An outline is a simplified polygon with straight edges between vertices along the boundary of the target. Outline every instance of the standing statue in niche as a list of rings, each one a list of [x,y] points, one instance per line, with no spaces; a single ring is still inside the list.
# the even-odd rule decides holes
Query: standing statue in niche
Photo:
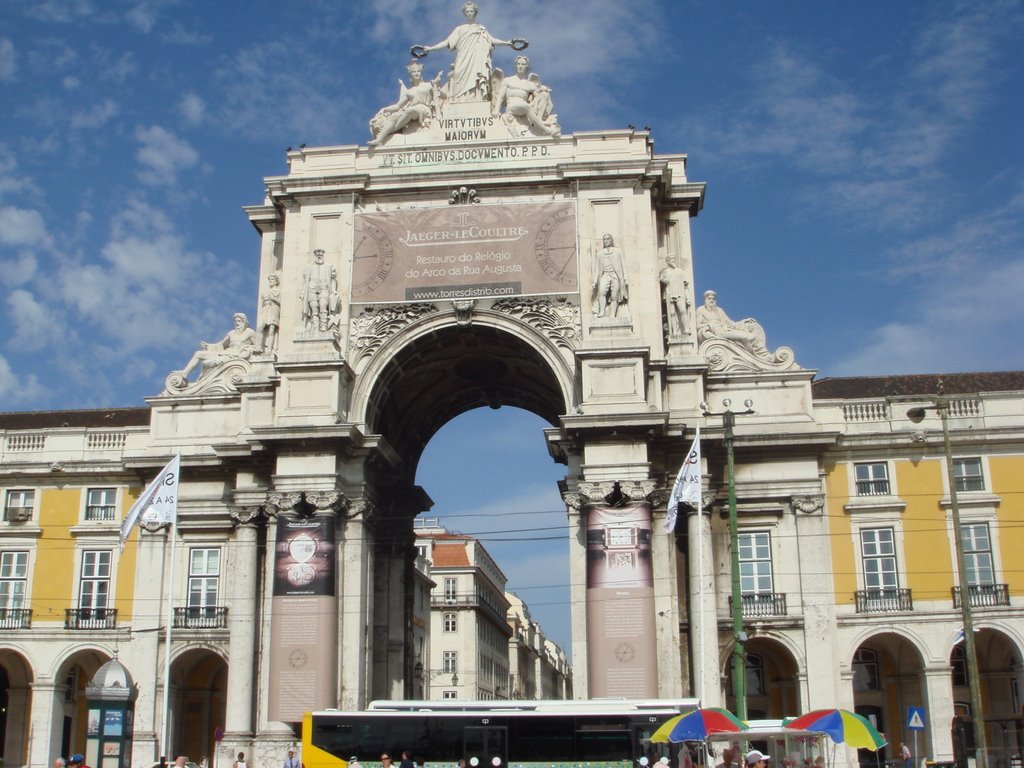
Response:
[[[447,48],[457,53],[450,72],[445,95],[451,102],[478,101],[488,101],[490,97],[492,51],[495,46],[508,46],[517,51],[524,50],[528,45],[527,41],[517,38],[507,41],[492,37],[484,26],[477,22],[478,6],[471,0],[467,0],[461,8],[467,22],[456,27],[446,39],[432,46],[414,45],[410,51],[415,58],[421,58],[432,52]]]
[[[668,334],[670,338],[681,337],[686,331],[686,316],[688,307],[687,294],[688,284],[686,271],[678,266],[676,256],[669,254],[666,259],[666,266],[660,273],[659,280],[664,290],[665,309],[668,322]]]
[[[717,295],[715,291],[709,290],[704,292],[705,304],[696,310],[696,326],[698,342],[702,342],[708,339],[725,339],[735,342],[761,358],[770,355],[765,346],[765,332],[758,322],[751,317],[738,321],[731,320],[722,308],[717,305]]]
[[[620,305],[628,302],[628,280],[625,275],[622,250],[614,246],[614,240],[611,234],[605,233],[602,237],[603,247],[595,253],[593,273],[594,315],[601,318],[608,316],[609,312],[611,317],[617,316]]]
[[[177,374],[172,374],[176,379],[175,386],[180,389],[188,386],[188,377],[196,368],[201,366],[204,373],[225,363],[237,360],[249,360],[252,355],[259,350],[259,340],[255,331],[250,327],[245,313],[234,313],[234,328],[219,342],[210,343],[201,342],[199,351],[195,352],[184,369]]]
[[[280,276],[275,272],[271,272],[267,278],[268,286],[261,296],[261,305],[262,311],[260,328],[262,339],[262,349],[264,354],[272,356],[276,354],[280,321],[281,303]]]
[[[411,84],[408,88],[399,80],[400,94],[398,101],[392,105],[383,107],[370,122],[370,129],[375,138],[368,142],[368,146],[378,146],[384,143],[390,136],[415,122],[422,128],[428,127],[436,115],[440,100],[440,71],[433,81],[423,82],[423,67],[419,62],[413,61],[407,67]]]
[[[530,58],[524,55],[520,55],[515,58],[516,75],[505,78],[501,69],[495,68],[492,107],[492,115],[497,116],[504,105],[506,122],[513,123],[512,117],[518,118],[542,134],[554,136],[560,135],[560,128],[557,123],[557,115],[553,114],[553,107],[550,87],[542,85],[538,75],[530,72]]]
[[[314,260],[304,269],[302,290],[300,295],[302,307],[302,317],[308,330],[327,332],[330,325],[330,316],[338,311],[339,299],[337,276],[335,268],[324,263],[325,250],[317,249],[313,252]]]

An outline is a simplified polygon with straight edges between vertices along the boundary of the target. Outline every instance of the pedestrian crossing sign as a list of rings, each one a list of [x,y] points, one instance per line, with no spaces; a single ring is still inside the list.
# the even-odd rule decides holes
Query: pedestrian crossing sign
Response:
[[[925,730],[925,710],[921,707],[910,707],[908,710],[908,719],[907,728],[913,730]]]

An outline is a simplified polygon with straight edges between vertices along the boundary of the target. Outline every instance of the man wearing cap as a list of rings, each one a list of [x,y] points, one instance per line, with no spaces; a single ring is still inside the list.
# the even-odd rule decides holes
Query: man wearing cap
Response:
[[[758,750],[751,750],[746,756],[746,765],[750,768],[766,768],[768,761],[771,759]]]

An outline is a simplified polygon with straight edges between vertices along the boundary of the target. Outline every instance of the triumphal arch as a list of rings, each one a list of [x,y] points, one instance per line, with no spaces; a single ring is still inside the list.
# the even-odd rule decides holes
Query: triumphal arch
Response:
[[[418,459],[432,435],[451,418],[476,407],[517,406],[543,417],[550,458],[566,467],[562,488],[569,539],[576,696],[692,696],[699,675],[704,700],[718,704],[730,640],[717,623],[710,529],[721,525],[724,493],[720,420],[709,414],[731,401],[757,400],[746,448],[782,457],[783,475],[752,467],[744,478],[745,501],[777,514],[795,493],[819,493],[815,450],[809,413],[811,372],[798,368],[788,348],[770,349],[757,321],[730,319],[711,291],[696,297],[690,229],[704,202],[705,184],[688,179],[685,154],[656,154],[649,131],[624,128],[562,132],[557,95],[531,67],[525,39],[496,39],[477,23],[471,3],[464,23],[437,45],[412,45],[410,62],[394,61],[395,75],[404,74],[395,101],[370,117],[365,143],[290,149],[287,174],[266,178],[264,200],[244,209],[259,234],[260,308],[252,323],[240,312],[222,341],[203,345],[152,400],[152,453],[171,446],[184,448],[183,531],[226,496],[240,549],[237,577],[252,594],[251,615],[264,616],[266,633],[233,644],[228,699],[245,680],[233,681],[236,662],[270,660],[259,676],[269,691],[264,718],[288,723],[313,706],[361,707],[374,698],[403,696],[414,669],[410,624],[414,517],[431,507],[428,493],[414,484]],[[705,429],[710,491],[665,533],[666,500],[698,425]],[[270,557],[261,558],[256,522],[262,521]],[[262,582],[268,611],[255,610]]]

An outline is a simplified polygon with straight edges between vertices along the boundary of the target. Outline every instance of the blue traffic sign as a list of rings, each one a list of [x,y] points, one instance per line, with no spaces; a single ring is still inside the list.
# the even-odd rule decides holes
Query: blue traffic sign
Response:
[[[925,714],[925,709],[922,707],[908,707],[908,714],[907,727],[911,730],[924,730],[926,717]]]

